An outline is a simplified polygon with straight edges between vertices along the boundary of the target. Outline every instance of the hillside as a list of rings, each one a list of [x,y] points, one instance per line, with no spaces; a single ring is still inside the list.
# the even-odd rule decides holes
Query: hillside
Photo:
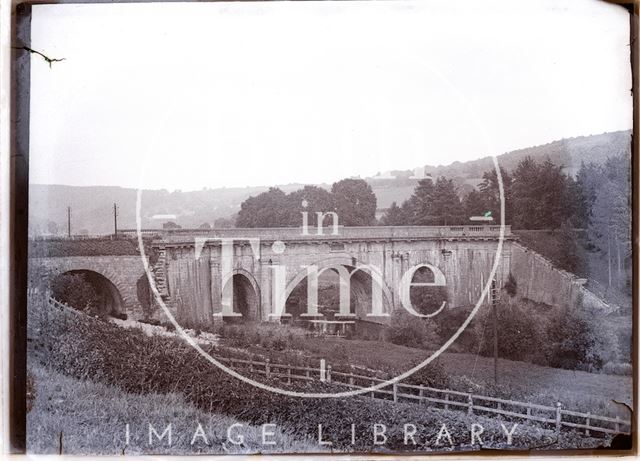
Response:
[[[631,131],[620,131],[602,134],[577,137],[559,140],[543,145],[516,150],[498,156],[498,161],[501,166],[508,170],[514,169],[518,163],[527,156],[543,159],[547,157],[555,164],[564,166],[567,174],[575,175],[579,169],[582,162],[601,163],[608,157],[625,153],[630,154],[631,140]],[[491,157],[486,157],[465,163],[455,162],[449,166],[426,167],[426,171],[435,176],[443,175],[451,177],[460,176],[469,178],[482,176],[482,172],[493,169],[493,162]]]
[[[130,188],[103,186],[81,187],[57,185],[30,185],[30,219],[32,231],[38,233],[65,233],[67,225],[67,206],[72,207],[72,233],[87,232],[91,234],[113,233],[113,202],[119,205],[118,228],[134,228],[137,190]],[[142,198],[142,226],[146,228],[160,228],[161,221],[153,220],[152,216],[158,214],[176,214],[178,223],[184,227],[197,227],[204,222],[213,225],[216,219],[232,217],[239,209],[240,204],[248,197],[266,191],[268,186],[263,187],[207,188],[197,191],[144,190]],[[526,156],[541,159],[549,158],[554,163],[564,165],[566,173],[575,174],[583,161],[601,163],[608,157],[623,153],[630,155],[631,131],[609,133],[565,139],[538,146],[513,151],[498,156],[499,164],[510,171]],[[434,177],[443,176],[453,179],[460,195],[466,194],[479,183],[484,172],[493,169],[493,162],[490,156],[467,162],[455,162],[446,166],[424,166],[424,172]],[[411,195],[419,179],[412,178],[414,171],[393,171],[391,180],[378,177],[366,178],[377,197],[379,209],[385,209],[394,201],[400,203]],[[287,192],[302,188],[301,183],[276,186]],[[330,184],[320,184],[321,187],[329,188]]]

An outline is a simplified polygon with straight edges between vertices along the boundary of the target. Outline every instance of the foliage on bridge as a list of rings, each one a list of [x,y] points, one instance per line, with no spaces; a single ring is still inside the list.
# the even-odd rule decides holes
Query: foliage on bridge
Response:
[[[83,256],[112,256],[135,255],[139,254],[138,246],[136,240],[126,239],[115,239],[106,238],[102,239],[95,239],[69,240],[65,239],[47,240],[33,240],[30,242],[29,257],[60,257]]]

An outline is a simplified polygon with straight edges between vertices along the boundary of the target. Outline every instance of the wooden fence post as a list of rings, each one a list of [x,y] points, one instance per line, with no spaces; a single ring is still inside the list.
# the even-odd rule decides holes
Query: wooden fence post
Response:
[[[468,398],[468,405],[469,403],[468,410],[468,415],[472,415],[473,413],[473,401],[471,395],[469,395]]]
[[[289,364],[287,367],[287,383],[290,384],[291,384],[291,368]]]
[[[327,365],[326,372],[326,380],[327,382],[331,382],[331,365]]]
[[[420,386],[419,391],[419,401],[420,403],[424,403],[424,390],[423,386]]]
[[[561,427],[561,410],[562,404],[559,402],[557,402],[556,407],[555,427],[556,433],[560,433]]]
[[[588,438],[590,434],[591,436],[591,431],[589,430],[589,426],[591,426],[591,411],[587,412],[587,418],[586,423],[587,428],[584,432],[584,433]]]
[[[265,361],[265,373],[267,378],[271,377],[270,376],[270,360],[267,358]]]
[[[449,406],[447,402],[449,401],[449,394],[447,393],[445,393],[445,400],[444,409],[447,410],[449,409]]]
[[[393,388],[393,401],[396,402],[398,401],[397,383],[393,383],[392,390]]]
[[[620,427],[619,416],[616,416],[616,420],[615,427],[616,432],[619,433],[620,431]]]
[[[354,379],[353,375],[350,374],[349,377],[349,385],[352,386],[354,385]]]

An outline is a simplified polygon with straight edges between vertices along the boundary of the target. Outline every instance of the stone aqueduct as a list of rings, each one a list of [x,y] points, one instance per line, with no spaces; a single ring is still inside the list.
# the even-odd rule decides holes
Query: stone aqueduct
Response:
[[[307,233],[298,228],[145,231],[145,251],[157,290],[166,305],[182,325],[207,326],[219,321],[225,298],[232,288],[235,301],[244,305],[234,307],[246,320],[265,321],[278,319],[276,287],[282,286],[286,297],[309,275],[307,266],[316,266],[320,271],[332,270],[349,280],[351,294],[356,301],[355,314],[363,319],[371,306],[374,289],[382,292],[383,312],[388,313],[401,307],[399,287],[404,274],[412,268],[429,266],[444,275],[449,296],[448,309],[475,305],[488,281],[494,261],[498,257],[495,279],[499,288],[503,286],[510,274],[514,275],[521,296],[554,306],[573,305],[578,296],[585,294],[584,280],[556,268],[544,258],[520,245],[506,225],[501,255],[497,256],[500,226],[452,226],[378,227],[340,227],[334,230],[325,228],[323,235],[317,235],[315,228]],[[134,244],[129,240],[130,246],[137,250],[118,254],[84,255],[51,254],[38,259],[54,273],[79,272],[90,274],[112,297],[113,310],[126,313],[136,319],[162,315],[156,301],[146,308],[139,285],[146,279],[143,261]],[[378,272],[373,278],[370,271],[359,269],[366,265],[377,268]],[[223,257],[223,251],[233,255],[232,260]],[[74,246],[75,241],[67,241],[65,245]],[[384,321],[375,317],[367,320]]]

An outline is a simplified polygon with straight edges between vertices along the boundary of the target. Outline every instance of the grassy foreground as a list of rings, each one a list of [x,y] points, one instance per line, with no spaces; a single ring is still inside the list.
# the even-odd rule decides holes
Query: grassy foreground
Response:
[[[62,441],[62,453],[111,455],[170,454],[235,454],[267,452],[269,447],[263,445],[261,428],[245,424],[236,432],[245,438],[240,446],[227,442],[227,428],[241,422],[234,418],[202,411],[189,402],[179,393],[164,394],[154,393],[143,395],[124,392],[119,388],[89,381],[71,378],[39,365],[30,364],[29,374],[35,384],[31,411],[27,415],[28,432],[27,449],[29,453],[48,454],[59,454]],[[319,451],[318,446],[308,441],[295,439],[275,428],[275,436],[269,437],[277,442],[278,451],[301,452]],[[149,424],[161,435],[169,423],[172,427],[172,442],[169,446],[167,436],[160,441],[153,436],[153,443],[149,445]],[[204,436],[194,437],[199,425],[203,428]],[[129,444],[126,443],[126,428],[129,424]]]

